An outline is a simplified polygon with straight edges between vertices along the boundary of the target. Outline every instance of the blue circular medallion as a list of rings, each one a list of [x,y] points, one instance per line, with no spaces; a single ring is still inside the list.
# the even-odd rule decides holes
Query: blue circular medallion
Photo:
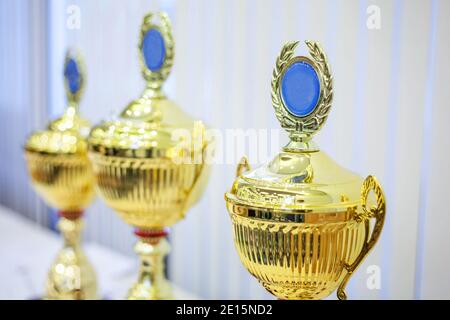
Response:
[[[166,50],[164,40],[162,35],[159,30],[155,29],[149,29],[144,36],[142,46],[142,52],[144,59],[147,68],[154,72],[159,70],[163,65],[165,58],[166,54]]]
[[[298,117],[303,117],[311,113],[315,109],[320,95],[320,80],[314,68],[308,63],[304,61],[298,61],[289,66],[284,75],[281,81],[281,90],[283,101],[289,112]]]
[[[79,91],[79,90],[81,86],[81,75],[76,61],[72,58],[70,58],[67,62],[65,68],[64,74],[67,81],[68,86],[69,90],[72,94],[74,94]]]

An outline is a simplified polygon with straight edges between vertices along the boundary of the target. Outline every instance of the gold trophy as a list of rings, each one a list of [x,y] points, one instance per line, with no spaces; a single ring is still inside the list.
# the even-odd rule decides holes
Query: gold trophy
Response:
[[[29,173],[34,187],[49,205],[57,209],[60,217],[58,227],[64,237],[64,246],[57,256],[49,272],[47,281],[45,299],[97,299],[96,279],[95,274],[82,249],[80,240],[83,223],[82,219],[83,211],[94,198],[93,177],[92,169],[87,156],[87,143],[86,139],[90,129],[89,123],[79,116],[78,107],[80,98],[83,91],[85,80],[83,63],[79,54],[73,51],[68,51],[65,60],[64,76],[68,106],[62,116],[49,124],[46,130],[34,133],[28,139],[25,146],[25,155]]]
[[[144,17],[140,33],[139,54],[142,72],[147,84],[140,98],[131,102],[121,113],[119,117],[104,122],[92,129],[89,138],[89,149],[99,194],[108,205],[114,209],[125,222],[135,227],[135,234],[139,239],[134,248],[140,259],[140,269],[137,281],[128,292],[128,299],[172,299],[171,287],[164,274],[164,259],[170,249],[167,239],[167,228],[183,218],[187,210],[198,200],[206,185],[208,172],[202,158],[207,146],[204,140],[204,127],[201,122],[195,122],[164,95],[161,88],[172,67],[174,51],[174,46],[170,21],[165,13],[150,14]]]
[[[232,221],[235,246],[242,262],[247,269],[267,290],[280,299],[320,299],[326,297],[336,290],[339,299],[346,299],[345,287],[351,276],[377,242],[383,226],[385,215],[385,199],[381,188],[374,176],[369,176],[364,180],[357,175],[341,167],[316,146],[311,138],[323,125],[330,111],[333,96],[332,77],[325,53],[317,42],[305,41],[311,57],[293,55],[299,41],[286,43],[277,59],[272,78],[272,101],[276,115],[282,126],[289,134],[291,140],[271,162],[254,170],[250,169],[247,158],[243,158],[237,168],[237,177],[230,191],[225,194],[226,204]],[[369,226],[371,219],[375,219],[374,227]]]

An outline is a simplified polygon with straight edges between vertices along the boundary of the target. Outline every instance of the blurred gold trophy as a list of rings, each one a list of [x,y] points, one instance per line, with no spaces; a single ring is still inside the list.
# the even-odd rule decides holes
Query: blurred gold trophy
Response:
[[[351,276],[378,240],[383,226],[385,215],[385,199],[381,188],[374,176],[369,176],[364,180],[355,174],[341,167],[316,146],[311,138],[323,125],[330,111],[333,96],[332,77],[326,56],[318,42],[305,41],[311,57],[293,55],[299,42],[290,42],[283,47],[275,65],[272,78],[272,101],[276,115],[282,126],[290,134],[290,141],[271,162],[254,170],[250,169],[247,158],[243,158],[237,169],[237,177],[231,189],[225,196],[227,207],[232,221],[235,246],[242,262],[247,269],[267,290],[280,299],[320,299],[326,297],[336,290],[339,299],[346,299],[345,287]],[[370,226],[370,219],[375,219],[374,228]]]
[[[128,299],[172,299],[172,290],[164,274],[164,259],[170,249],[167,239],[167,228],[183,218],[187,210],[198,200],[206,185],[207,179],[207,170],[201,158],[207,146],[203,139],[204,127],[201,122],[195,122],[164,95],[161,88],[171,69],[173,61],[174,47],[170,21],[165,13],[149,14],[144,17],[140,34],[139,51],[142,73],[148,84],[140,98],[131,102],[122,112],[119,117],[102,123],[92,129],[89,138],[89,150],[100,195],[108,205],[114,209],[125,222],[135,227],[135,233],[139,239],[134,248],[141,261],[138,279],[128,293]]]
[[[78,106],[85,82],[83,62],[78,52],[68,51],[66,55],[64,73],[68,106],[62,117],[50,123],[47,130],[34,133],[28,139],[25,146],[25,155],[29,173],[34,187],[48,204],[58,209],[60,218],[58,223],[58,227],[64,237],[64,247],[58,254],[50,270],[46,285],[46,299],[97,299],[96,279],[94,271],[87,259],[81,247],[80,240],[83,223],[82,219],[83,211],[93,199],[94,194],[92,169],[87,156],[87,143],[86,139],[90,129],[89,123],[78,115]]]

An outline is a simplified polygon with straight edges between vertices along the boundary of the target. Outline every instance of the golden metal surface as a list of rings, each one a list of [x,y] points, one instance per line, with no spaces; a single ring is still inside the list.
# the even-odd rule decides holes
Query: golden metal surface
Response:
[[[29,151],[25,151],[25,157],[27,162],[29,174],[35,189],[44,199],[49,205],[63,211],[77,211],[82,210],[90,204],[94,196],[92,169],[86,155],[81,156],[58,154],[45,154]]]
[[[141,260],[141,266],[145,263],[147,267],[142,267],[137,282],[130,291],[128,299],[164,299],[171,297],[170,288],[162,273],[157,274],[157,270],[163,269],[162,258],[168,251],[166,240],[153,234],[159,230],[172,225],[182,219],[189,208],[197,202],[206,186],[209,171],[202,158],[208,144],[204,139],[204,126],[200,121],[195,121],[174,103],[166,98],[161,89],[163,82],[169,74],[173,61],[174,48],[170,23],[165,13],[154,14],[144,16],[140,34],[139,54],[142,73],[147,83],[141,97],[131,102],[117,118],[103,122],[92,129],[89,138],[89,152],[93,165],[96,183],[101,197],[107,205],[114,209],[124,221],[147,235],[141,237],[135,248]],[[160,69],[152,72],[145,64],[142,51],[145,34],[153,28],[161,32],[166,48],[166,57]],[[161,24],[155,23],[158,17]]]
[[[345,263],[352,264],[362,247],[365,236],[364,226],[353,221],[349,222],[313,224],[307,223],[279,223],[268,220],[256,220],[232,214],[234,236],[236,247],[242,262],[249,272],[258,279],[267,290],[279,298],[284,299],[320,299],[326,297],[334,291],[341,281]]]
[[[93,268],[87,259],[80,245],[80,239],[83,223],[81,218],[72,220],[61,217],[58,223],[58,227],[64,239],[64,245],[58,254],[50,269],[46,283],[46,299],[71,300],[78,300],[97,299],[96,278],[95,273]]]
[[[385,201],[382,189],[374,177],[368,176],[365,180],[340,166],[318,148],[311,138],[323,125],[330,111],[333,93],[332,78],[325,54],[317,42],[306,41],[311,57],[293,57],[298,42],[286,43],[277,59],[272,79],[272,100],[277,118],[289,134],[291,140],[286,147],[267,164],[256,169],[251,169],[246,158],[242,159],[236,171],[236,178],[230,191],[225,194],[226,205],[231,217],[235,245],[242,262],[249,272],[270,292],[281,299],[322,299],[337,290],[338,299],[346,299],[345,287],[351,276],[376,243],[382,230],[385,214]],[[320,96],[314,110],[303,117],[297,117],[288,110],[281,97],[281,79],[287,68],[297,61],[304,61],[314,68],[320,79]],[[375,193],[376,205],[368,208],[368,194]],[[370,219],[375,219],[374,229],[370,228]]]
[[[140,259],[140,267],[138,280],[129,291],[127,298],[131,300],[144,300],[148,299],[155,300],[162,300],[173,299],[172,290],[171,285],[164,275],[164,258],[170,252],[170,247],[166,239],[157,237],[156,239],[150,238],[141,238],[136,244],[134,248]]]
[[[48,276],[46,297],[50,299],[93,299],[97,297],[95,275],[80,246],[81,218],[83,209],[87,207],[94,197],[93,177],[92,168],[87,156],[87,146],[86,137],[90,130],[89,123],[78,115],[78,104],[84,83],[83,65],[79,55],[69,50],[66,57],[66,65],[70,58],[76,60],[81,73],[80,85],[77,92],[70,92],[66,78],[67,97],[69,105],[62,117],[50,123],[46,130],[37,132],[29,137],[25,145],[25,156],[28,170],[33,186],[39,195],[51,206],[58,209],[62,217],[58,224],[65,241],[64,247],[58,254]]]
[[[106,156],[93,153],[91,157],[94,167],[97,185],[102,199],[119,214],[126,223],[141,229],[157,229],[170,226],[183,218],[189,205],[189,197],[193,196],[193,191],[203,169],[203,164],[176,164],[170,159],[138,159]]]
[[[226,194],[226,198],[236,204],[254,207],[267,208],[288,214],[294,212],[320,213],[341,211],[347,208],[356,206],[360,200],[360,187],[364,181],[359,176],[341,167],[335,162],[323,151],[311,152],[288,152],[282,151],[277,155],[266,165],[244,173],[237,177],[229,193]]]

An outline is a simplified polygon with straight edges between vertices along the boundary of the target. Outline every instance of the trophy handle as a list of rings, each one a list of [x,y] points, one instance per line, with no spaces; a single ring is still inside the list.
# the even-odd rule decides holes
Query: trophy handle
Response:
[[[251,166],[250,166],[248,158],[245,156],[243,156],[240,160],[236,169],[236,177],[238,177],[244,173],[244,172],[249,171],[251,170]]]
[[[375,177],[369,175],[365,180],[362,186],[361,193],[362,212],[356,214],[356,222],[365,222],[366,236],[362,250],[356,260],[350,265],[346,264],[345,267],[347,273],[343,279],[337,291],[337,296],[339,300],[346,300],[347,296],[345,292],[345,288],[350,278],[377,242],[384,224],[386,209],[385,197],[381,187]],[[367,209],[367,198],[370,191],[374,192],[377,204]],[[370,224],[370,219],[375,218],[375,224],[369,240]]]
[[[210,147],[205,138],[205,126],[202,121],[196,121],[193,128],[192,133],[192,143],[191,147],[194,153],[190,155],[194,165],[198,165],[194,175],[192,184],[191,188],[187,192],[187,200],[185,203],[183,212],[184,212],[198,201],[206,186],[206,180],[209,174],[209,165],[205,162],[207,158],[207,148]],[[200,143],[201,145],[196,144]]]

